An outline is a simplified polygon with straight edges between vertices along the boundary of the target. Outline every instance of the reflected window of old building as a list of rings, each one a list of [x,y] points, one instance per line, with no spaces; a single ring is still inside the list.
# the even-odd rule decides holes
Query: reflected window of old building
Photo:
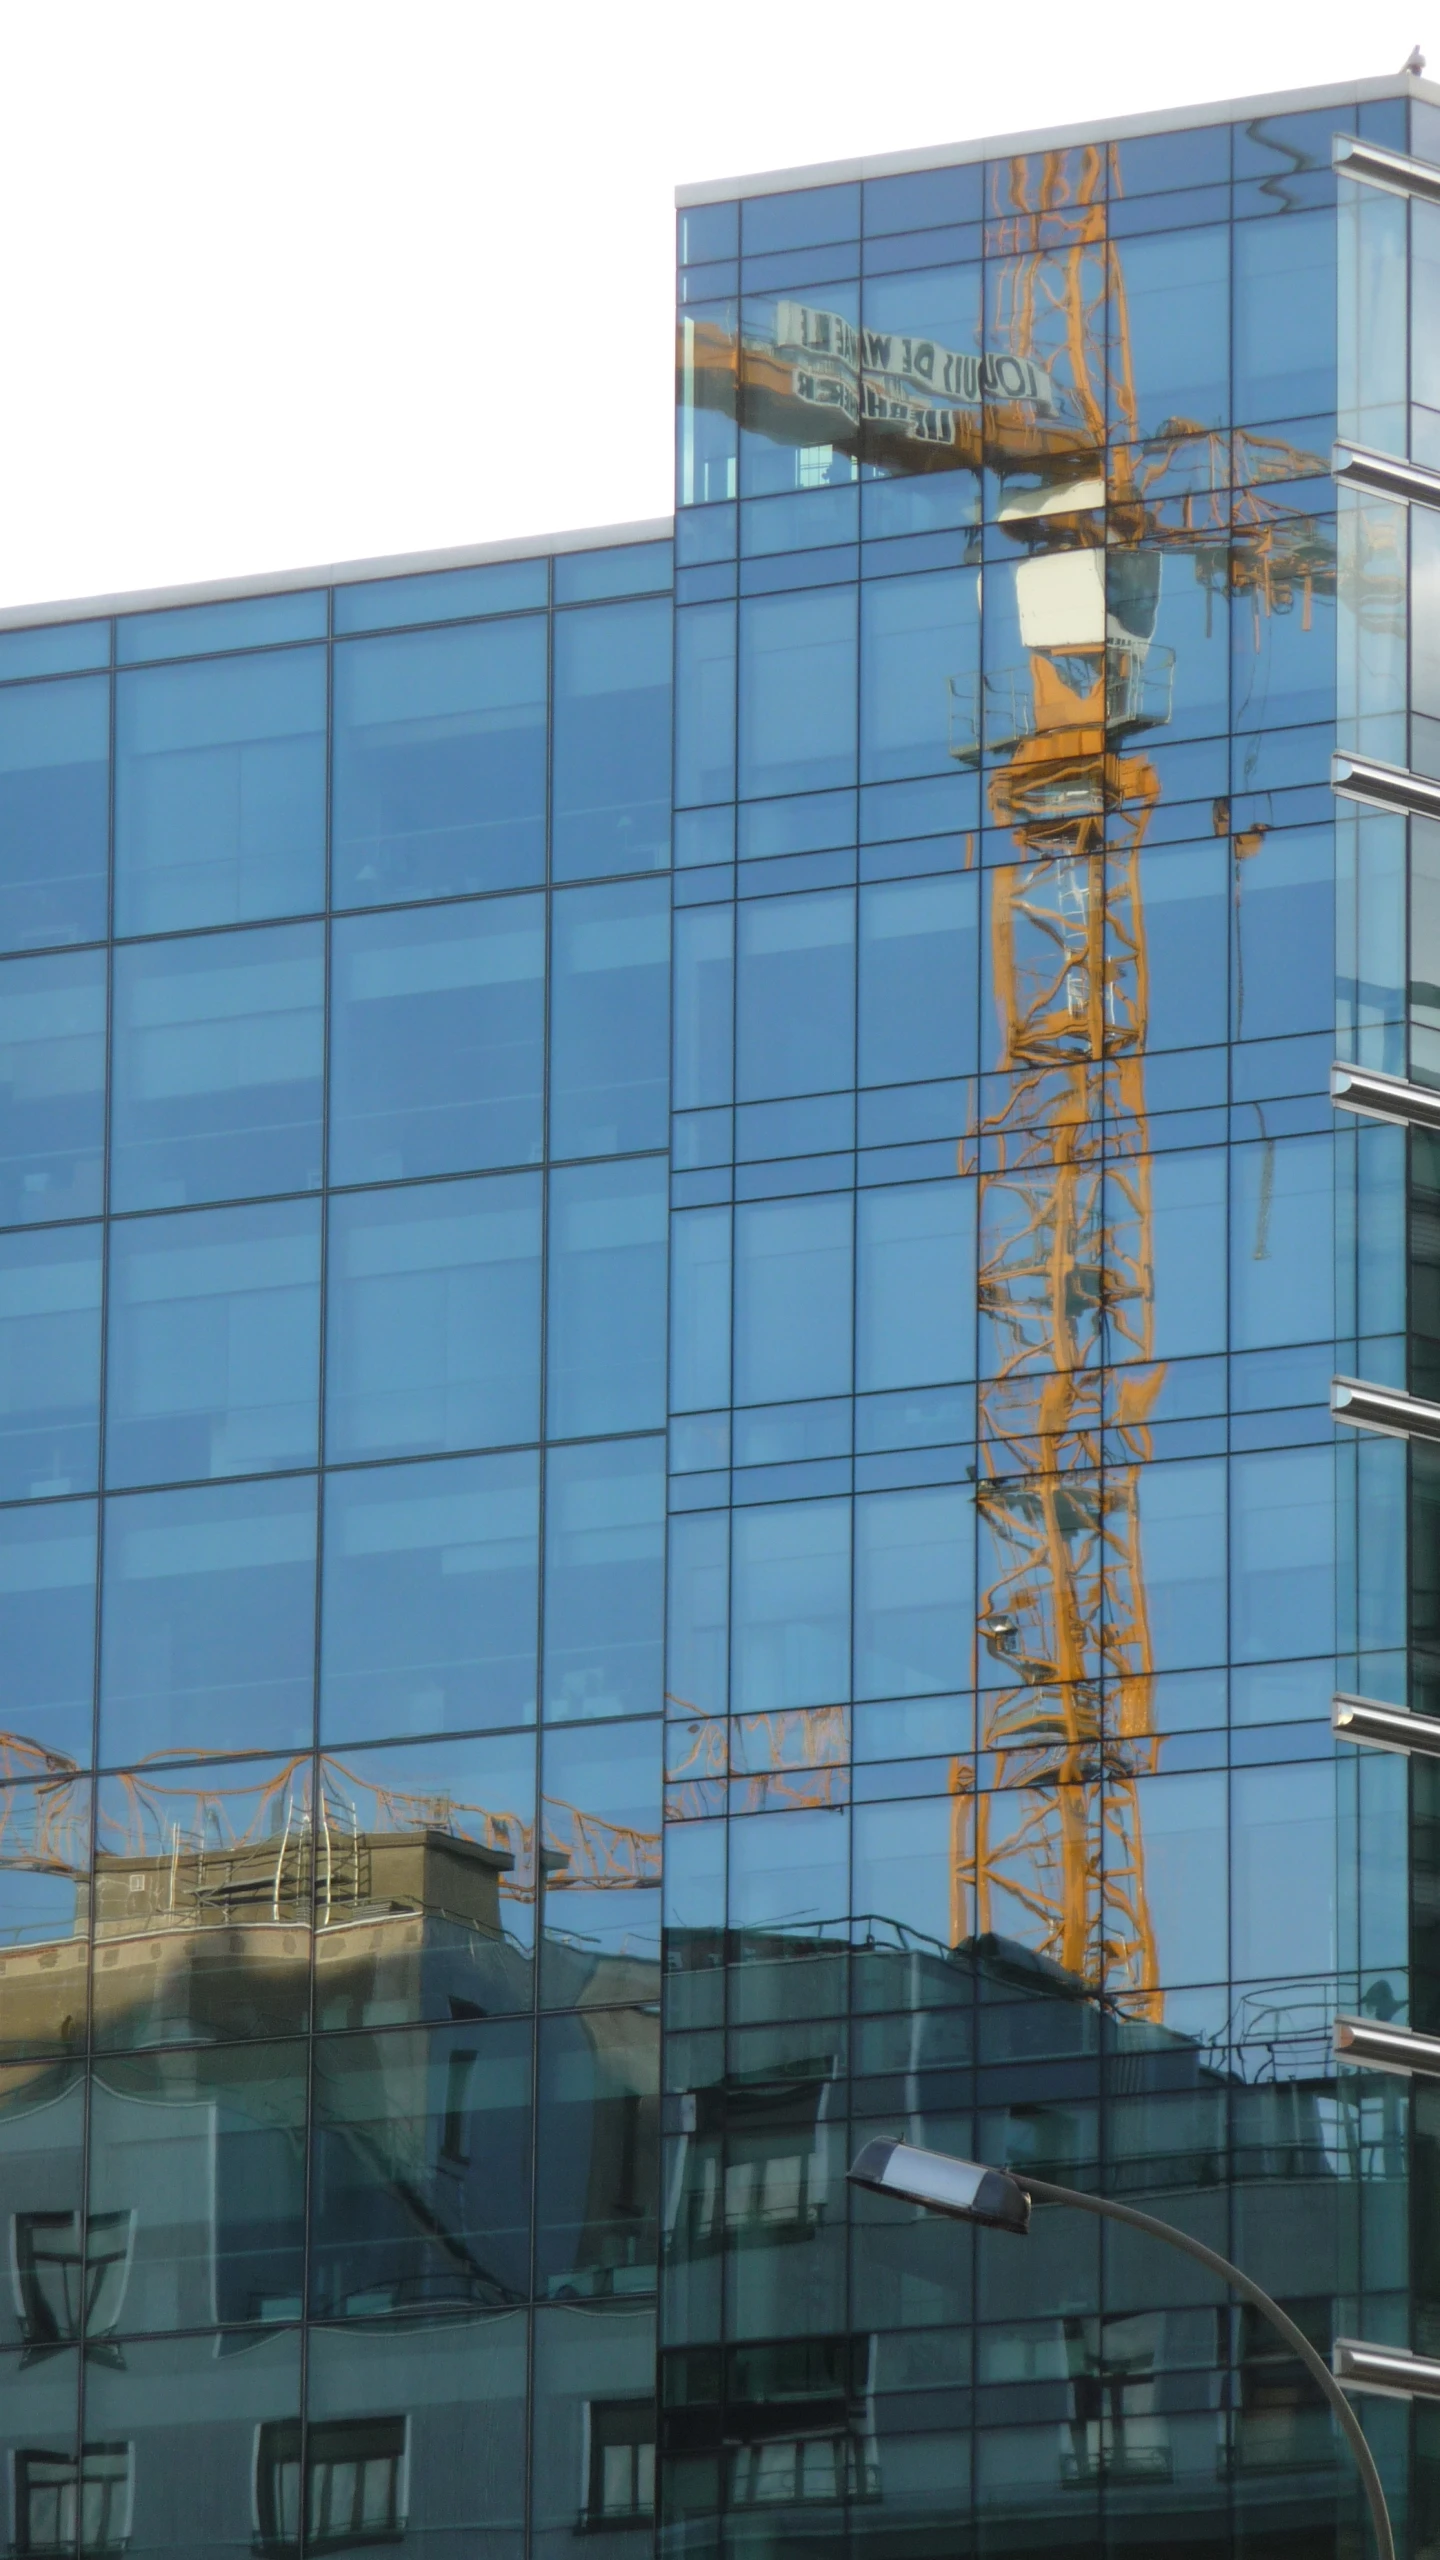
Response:
[[[406,2527],[408,2420],[402,2415],[333,2420],[310,2427],[304,2449],[304,2549],[310,2554],[350,2550],[403,2539]],[[282,2420],[261,2425],[257,2441],[255,2497],[259,2549],[282,2555],[300,2551],[302,2436],[299,2420]]]
[[[83,2334],[91,2340],[114,2329],[119,2319],[133,2251],[135,2214],[131,2208],[84,2216],[74,2212],[19,2211],[11,2222],[13,2274],[26,2344],[39,2349],[78,2339]]]
[[[29,2560],[41,2560],[41,2556],[123,2552],[129,2541],[133,2486],[132,2446],[125,2443],[86,2444],[78,2462],[72,2453],[34,2449],[18,2449],[14,2457],[15,2553]]]
[[[654,2510],[656,2427],[654,2402],[649,2398],[631,2397],[609,2400],[591,2400],[587,2405],[585,2491],[581,2522],[586,2528],[632,2523],[650,2516]]]

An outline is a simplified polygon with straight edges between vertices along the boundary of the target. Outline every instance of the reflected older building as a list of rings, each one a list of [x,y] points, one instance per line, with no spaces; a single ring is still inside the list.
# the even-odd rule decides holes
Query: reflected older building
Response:
[[[1440,93],[1408,76],[1226,109],[683,192],[675,521],[220,589],[0,617],[0,2532],[15,2554],[426,2551],[438,2560],[773,2556],[1350,2550],[1360,2511],[1322,2406],[1247,2311],[1134,2237],[1041,2209],[1025,2250],[851,2192],[853,2150],[880,2132],[1137,2199],[1243,2261],[1306,2329],[1440,2344],[1428,2101],[1333,2060],[1336,2007],[1435,2024],[1429,1781],[1333,1741],[1332,1690],[1432,1704],[1440,1655],[1431,1450],[1334,1421],[1332,1374],[1435,1393],[1439,1182],[1423,1091],[1440,1081],[1440,691],[1426,621],[1440,470],[1434,318]],[[1429,2548],[1440,2512],[1428,2421],[1366,2411],[1407,2547]],[[1333,1057],[1370,1076],[1366,1120],[1331,1105]]]

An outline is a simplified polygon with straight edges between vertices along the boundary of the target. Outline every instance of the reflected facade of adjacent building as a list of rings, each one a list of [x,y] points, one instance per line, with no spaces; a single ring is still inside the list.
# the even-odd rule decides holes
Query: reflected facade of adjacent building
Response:
[[[1249,2313],[1141,2246],[1043,2212],[1024,2251],[850,2195],[848,2159],[882,2131],[1139,2199],[1243,2261],[1321,2344],[1335,2328],[1435,2345],[1426,2100],[1332,2059],[1335,2008],[1431,2021],[1428,1782],[1333,1743],[1330,1693],[1431,1698],[1435,1490],[1423,1448],[1334,1426],[1333,1373],[1435,1391],[1433,1138],[1333,1111],[1330,1060],[1440,1083],[1437,821],[1332,789],[1333,752],[1430,773],[1429,509],[1332,475],[1334,439],[1440,470],[1430,207],[1334,171],[1334,138],[1440,161],[1440,94],[1406,79],[1102,133],[698,192],[680,208],[677,517],[571,544],[47,616],[0,627],[0,2331],[3,2533],[15,2554],[341,2553],[774,2555],[1349,2550],[1359,2509],[1321,2404]],[[1430,2436],[1376,2403],[1366,2421],[1416,2549],[1436,2530]]]

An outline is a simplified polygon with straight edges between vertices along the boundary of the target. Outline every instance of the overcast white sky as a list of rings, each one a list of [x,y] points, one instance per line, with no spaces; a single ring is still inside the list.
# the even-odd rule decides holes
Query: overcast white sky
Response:
[[[766,0],[300,0],[0,0],[0,221],[5,399],[0,405],[0,605],[578,527],[669,512],[674,187],[676,182],[1395,71],[1418,37],[1440,75],[1440,13],[1433,0],[1210,0],[1127,7],[1124,0],[909,0],[906,7]]]

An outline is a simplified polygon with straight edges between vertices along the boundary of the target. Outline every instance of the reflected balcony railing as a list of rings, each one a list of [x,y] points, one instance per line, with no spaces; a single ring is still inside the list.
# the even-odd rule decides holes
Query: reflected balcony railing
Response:
[[[977,763],[985,752],[997,756],[1048,747],[1059,757],[1075,754],[1082,736],[1093,753],[1108,739],[1166,725],[1172,714],[1175,660],[1172,648],[1130,640],[1110,640],[1100,649],[1068,654],[1062,664],[1038,652],[1023,665],[992,670],[982,677],[959,675],[948,677],[948,752],[958,763]]]

